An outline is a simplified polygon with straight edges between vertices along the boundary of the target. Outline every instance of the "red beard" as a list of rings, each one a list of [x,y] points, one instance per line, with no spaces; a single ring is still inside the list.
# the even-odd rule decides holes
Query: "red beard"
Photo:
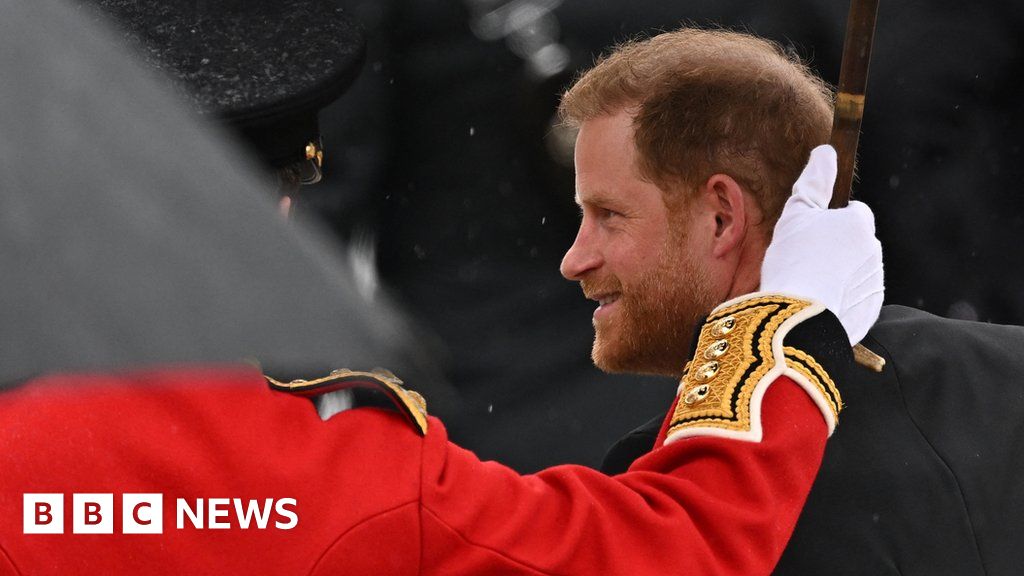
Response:
[[[594,319],[595,339],[591,356],[597,367],[608,372],[633,372],[680,377],[687,360],[696,323],[714,307],[707,272],[688,259],[675,254],[668,256],[676,250],[665,250],[660,266],[650,270],[633,286],[623,286],[617,277],[611,276],[602,279],[588,278],[581,280],[581,287],[588,296],[615,293],[621,294],[608,316]]]

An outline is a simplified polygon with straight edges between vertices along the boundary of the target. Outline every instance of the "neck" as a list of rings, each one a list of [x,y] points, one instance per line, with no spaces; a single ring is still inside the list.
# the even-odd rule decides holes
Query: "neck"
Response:
[[[730,283],[727,295],[723,301],[731,300],[736,297],[758,291],[760,284],[761,266],[767,246],[766,240],[762,234],[753,233],[746,235],[739,254],[735,270]]]

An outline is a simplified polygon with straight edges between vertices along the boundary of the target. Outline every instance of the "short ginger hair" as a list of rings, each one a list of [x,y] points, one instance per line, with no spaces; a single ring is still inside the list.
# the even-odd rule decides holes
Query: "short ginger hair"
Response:
[[[564,124],[577,127],[587,120],[628,109],[633,115],[634,141],[637,149],[639,174],[672,195],[679,185],[694,190],[715,173],[728,174],[755,197],[769,224],[775,223],[813,147],[829,142],[833,112],[833,90],[799,59],[774,42],[734,31],[685,28],[646,39],[623,43],[582,74],[562,96],[559,113]]]

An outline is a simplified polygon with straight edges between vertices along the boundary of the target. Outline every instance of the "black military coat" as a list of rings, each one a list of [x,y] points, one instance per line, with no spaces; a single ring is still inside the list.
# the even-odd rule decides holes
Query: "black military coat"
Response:
[[[1015,575],[1024,573],[1024,327],[949,320],[901,306],[887,306],[863,343],[886,359],[888,365],[880,375],[865,370],[841,391],[845,407],[835,433],[827,446],[824,462],[790,542],[774,573],[778,575]],[[608,452],[602,470],[616,474],[652,447],[661,422],[660,417],[623,438]]]

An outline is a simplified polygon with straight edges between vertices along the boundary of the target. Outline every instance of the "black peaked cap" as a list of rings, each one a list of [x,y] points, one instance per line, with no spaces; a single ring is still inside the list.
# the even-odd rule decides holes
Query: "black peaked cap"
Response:
[[[361,27],[332,0],[78,0],[84,4],[94,4],[120,26],[125,36],[142,49],[144,61],[170,76],[180,94],[196,112],[217,117],[239,131],[263,161],[273,167],[281,167],[304,158],[306,144],[318,138],[317,112],[340,96],[349,87],[360,70],[365,56],[365,40]]]

